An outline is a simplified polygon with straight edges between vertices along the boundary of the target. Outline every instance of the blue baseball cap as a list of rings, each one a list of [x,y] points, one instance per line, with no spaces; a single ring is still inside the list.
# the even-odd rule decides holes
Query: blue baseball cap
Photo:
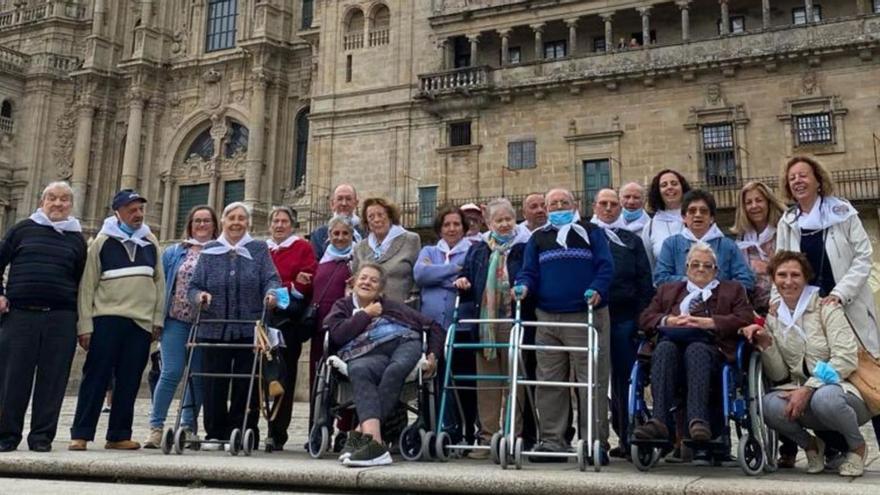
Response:
[[[117,192],[112,201],[112,209],[115,211],[129,204],[134,201],[139,201],[145,203],[148,201],[132,189],[124,189]]]

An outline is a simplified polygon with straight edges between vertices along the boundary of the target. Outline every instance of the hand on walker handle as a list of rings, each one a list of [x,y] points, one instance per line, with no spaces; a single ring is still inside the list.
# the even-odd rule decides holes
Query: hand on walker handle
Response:
[[[207,292],[201,292],[199,295],[199,304],[200,304],[202,308],[206,308],[210,306],[212,298],[211,294]]]
[[[515,300],[521,301],[525,299],[528,293],[528,288],[523,285],[515,285],[512,289],[513,296]]]
[[[592,306],[597,306],[601,301],[601,297],[598,292],[592,289],[587,289],[584,294],[584,298],[587,303]]]
[[[454,287],[458,289],[463,291],[471,289],[471,284],[469,280],[465,277],[460,277],[453,282]]]

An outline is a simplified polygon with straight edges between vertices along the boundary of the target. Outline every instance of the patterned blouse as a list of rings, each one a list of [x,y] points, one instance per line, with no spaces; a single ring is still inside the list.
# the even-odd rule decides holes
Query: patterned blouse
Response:
[[[776,235],[774,235],[761,246],[761,253],[756,247],[752,246],[745,250],[740,250],[755,276],[755,287],[752,296],[752,302],[756,312],[762,315],[766,315],[768,311],[772,285],[772,280],[767,270],[769,259],[775,254],[776,240]]]
[[[169,312],[170,317],[180,321],[190,323],[195,320],[195,309],[187,297],[187,291],[199,258],[200,250],[191,248],[187,250],[185,258],[180,265],[177,273],[171,306]]]

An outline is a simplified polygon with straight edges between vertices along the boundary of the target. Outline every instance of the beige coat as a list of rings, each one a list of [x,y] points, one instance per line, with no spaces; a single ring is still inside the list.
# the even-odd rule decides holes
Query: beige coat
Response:
[[[420,236],[412,232],[407,232],[393,240],[388,249],[378,260],[374,258],[374,254],[366,238],[356,244],[354,250],[352,268],[355,273],[361,263],[375,263],[383,267],[386,273],[386,283],[383,293],[386,298],[399,302],[405,302],[414,290],[414,279],[413,270],[421,248]]]
[[[819,361],[829,362],[844,380],[856,369],[858,360],[858,346],[857,341],[841,307],[836,305],[821,305],[818,292],[812,297],[804,314],[797,322],[806,335],[806,342],[795,329],[791,329],[783,337],[781,325],[775,316],[768,315],[766,325],[773,338],[773,344],[764,351],[762,358],[764,372],[773,383],[785,382],[774,389],[792,389],[802,386],[817,388],[825,384],[820,379],[805,376],[804,368],[811,371]],[[861,397],[856,387],[847,381],[840,383],[846,391]]]
[[[854,215],[847,220],[829,228],[825,237],[825,247],[836,284],[831,294],[839,297],[842,302],[846,316],[868,352],[876,357],[880,357],[880,327],[878,329],[877,312],[872,292],[868,283],[872,267],[872,246],[867,234],[858,216]],[[797,221],[797,207],[787,210],[777,225],[777,252],[781,250],[800,251],[801,234]],[[778,296],[774,290],[774,300],[778,300]]]

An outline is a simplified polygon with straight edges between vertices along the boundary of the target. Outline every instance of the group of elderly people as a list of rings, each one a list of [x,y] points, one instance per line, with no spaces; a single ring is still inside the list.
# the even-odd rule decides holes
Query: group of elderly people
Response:
[[[381,197],[364,200],[359,216],[356,188],[340,184],[329,199],[333,217],[304,240],[294,234],[295,213],[287,207],[274,207],[269,216],[269,240],[253,240],[248,205],[233,202],[218,216],[209,206],[197,206],[188,214],[183,241],[166,248],[163,255],[144,218],[146,199],[131,190],[120,191],[113,200],[113,212],[88,247],[71,212],[73,193],[63,182],[47,185],[37,212],[8,231],[0,248],[0,269],[10,268],[7,283],[0,288],[0,408],[0,452],[17,449],[32,388],[21,372],[35,375],[29,448],[50,451],[76,340],[87,352],[69,449],[84,450],[93,439],[104,393],[112,379],[115,393],[105,449],[140,449],[131,438],[132,410],[152,340],[159,339],[163,369],[154,394],[147,447],[158,448],[172,398],[183,376],[190,328],[197,319],[252,321],[265,318],[283,334],[284,388],[278,413],[269,423],[267,443],[281,450],[288,439],[297,365],[303,343],[311,340],[309,378],[312,382],[326,342],[348,365],[356,409],[338,418],[336,447],[345,466],[372,466],[390,463],[390,425],[406,413],[397,404],[406,377],[421,360],[423,334],[427,342],[423,373],[448,365],[458,374],[508,374],[507,351],[492,346],[443,357],[443,340],[460,296],[459,315],[488,320],[510,317],[519,299],[524,320],[584,323],[592,305],[599,349],[597,397],[612,397],[595,403],[598,438],[605,448],[599,462],[628,455],[628,439],[708,441],[722,433],[722,420],[711,410],[722,364],[733,360],[738,340],[744,338],[763,353],[763,367],[773,386],[763,400],[767,424],[782,435],[780,467],[793,467],[798,447],[805,450],[810,474],[832,467],[845,477],[862,475],[867,444],[858,429],[874,415],[848,378],[857,367],[860,348],[877,357],[880,347],[873,294],[868,284],[873,248],[854,208],[836,195],[829,173],[811,157],[794,157],[784,165],[780,186],[793,205],[789,209],[761,182],[748,183],[740,192],[732,240],[716,225],[716,201],[710,192],[693,189],[679,172],[667,169],[655,175],[647,192],[636,182],[596,192],[591,222],[581,218],[575,196],[564,188],[525,197],[521,222],[508,199],[439,209],[433,226],[439,242],[422,248],[419,235],[402,228],[397,206]],[[248,348],[197,348],[190,357],[194,375],[185,398],[181,425],[196,435],[198,412],[204,409],[204,448],[220,448],[242,422],[258,432],[257,393],[247,405],[248,382],[217,375],[249,373],[254,354]],[[586,395],[580,393],[573,407],[568,389],[538,387],[533,404],[521,393],[515,430],[540,452],[567,452],[575,433],[586,429]],[[554,349],[524,354],[524,375],[542,381],[587,380],[587,357],[555,349],[587,344],[585,333],[541,325],[525,329],[524,340]],[[486,444],[503,426],[507,395],[503,385],[478,383],[476,390],[461,390],[445,423],[456,440]],[[652,418],[628,432],[627,389],[642,330],[655,344],[651,358]],[[200,343],[252,344],[254,324],[210,324],[197,327]],[[509,340],[510,326],[483,322],[464,334],[465,341],[489,344]],[[299,316],[313,303],[319,325],[304,328]],[[609,412],[620,445],[609,448]],[[484,458],[489,451],[475,448],[468,457]],[[557,462],[565,458],[546,456],[532,461]],[[678,448],[666,460],[684,460]]]

